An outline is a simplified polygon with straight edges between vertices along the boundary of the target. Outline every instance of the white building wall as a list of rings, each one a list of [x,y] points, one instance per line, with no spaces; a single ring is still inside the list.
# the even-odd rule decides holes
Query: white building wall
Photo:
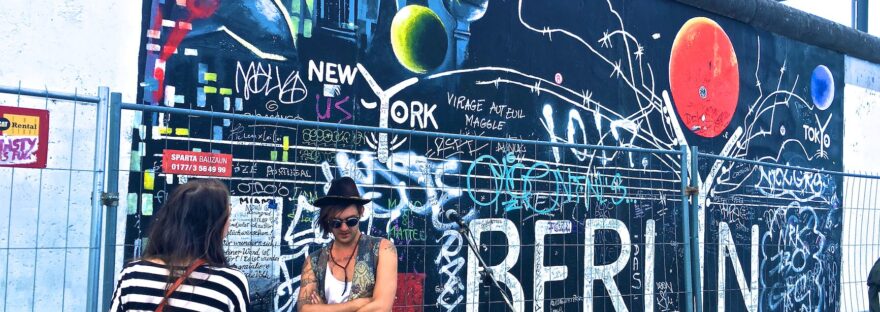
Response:
[[[96,111],[94,105],[75,105],[70,102],[48,102],[44,99],[0,95],[0,105],[6,105],[46,109],[50,110],[50,138],[48,164],[45,170],[0,168],[0,311],[85,311],[91,208],[90,204],[95,132],[94,128]],[[2,0],[0,4],[0,85],[50,90],[63,92],[96,95],[98,86],[109,86],[113,92],[121,92],[125,102],[134,102],[137,89],[137,63],[141,21],[141,1]],[[124,207],[120,207],[119,238],[121,243],[125,217]],[[120,177],[122,190],[127,188],[127,175],[123,172]],[[128,168],[128,156],[123,152],[121,168]],[[123,135],[123,151],[128,149]],[[122,119],[131,121],[131,113]]]

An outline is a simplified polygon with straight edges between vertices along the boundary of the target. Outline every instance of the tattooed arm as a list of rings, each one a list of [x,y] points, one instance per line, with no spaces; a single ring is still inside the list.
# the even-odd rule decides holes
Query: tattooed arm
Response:
[[[317,287],[317,281],[312,266],[310,257],[306,257],[301,276],[300,290],[297,302],[298,311],[305,312],[353,312],[369,303],[372,300],[367,298],[356,299],[345,303],[335,304],[325,304],[324,299],[318,296]]]
[[[299,311],[304,311],[304,306],[307,305],[318,303],[313,300],[317,295],[316,289],[317,285],[316,277],[312,268],[310,257],[306,256],[305,259],[301,274],[300,289],[297,303]]]
[[[357,310],[358,312],[385,311],[391,311],[392,307],[394,303],[397,286],[397,275],[398,257],[396,248],[392,242],[386,239],[381,239],[380,246],[376,277],[375,287],[373,293],[372,302]]]

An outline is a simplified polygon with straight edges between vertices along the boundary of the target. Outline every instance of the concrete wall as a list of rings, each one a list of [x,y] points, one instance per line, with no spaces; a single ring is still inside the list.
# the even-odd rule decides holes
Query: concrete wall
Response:
[[[188,7],[158,0],[145,5],[142,103],[363,125],[573,143],[667,149],[689,145],[714,154],[835,170],[843,169],[844,56],[675,3],[656,1],[649,6],[627,2],[361,1],[225,2]],[[188,178],[159,168],[159,155],[168,148],[232,154],[236,160],[228,184],[242,205],[261,200],[276,200],[276,210],[264,225],[283,237],[238,238],[281,243],[262,252],[252,289],[259,310],[288,310],[294,307],[302,256],[324,242],[314,230],[314,208],[307,203],[324,192],[327,181],[341,175],[353,176],[376,201],[368,207],[364,231],[393,239],[403,251],[399,271],[409,303],[444,310],[460,310],[463,301],[485,310],[498,295],[478,295],[474,256],[462,252],[461,239],[441,212],[457,208],[484,236],[493,265],[507,253],[504,282],[524,310],[618,309],[671,310],[684,308],[684,270],[678,176],[681,167],[677,158],[653,153],[628,153],[438,139],[297,128],[161,114],[145,115],[135,145],[142,161],[132,170],[129,227],[126,243],[134,246],[128,254],[136,257],[144,244],[143,235],[168,192]],[[800,308],[833,311],[840,299],[841,178],[703,159],[698,170],[702,193],[700,203],[701,273],[708,306],[737,310]],[[568,273],[551,273],[550,265]],[[255,254],[258,248],[234,253]]]

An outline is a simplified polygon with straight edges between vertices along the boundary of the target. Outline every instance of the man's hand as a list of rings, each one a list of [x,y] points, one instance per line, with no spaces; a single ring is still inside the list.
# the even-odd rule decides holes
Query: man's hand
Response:
[[[309,298],[310,298],[310,304],[324,304],[324,302],[316,293],[312,292]]]

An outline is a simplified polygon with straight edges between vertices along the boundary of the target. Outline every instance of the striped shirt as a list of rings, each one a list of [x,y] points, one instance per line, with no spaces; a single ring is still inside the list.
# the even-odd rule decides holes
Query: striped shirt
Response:
[[[237,270],[229,268],[222,268],[206,265],[202,265],[193,272],[190,276],[168,299],[165,311],[219,311],[242,312],[247,311],[250,305],[248,283],[244,274]],[[168,270],[162,265],[143,260],[126,263],[121,273],[113,298],[110,312],[137,311],[155,311],[163,298],[167,287],[169,287]]]

